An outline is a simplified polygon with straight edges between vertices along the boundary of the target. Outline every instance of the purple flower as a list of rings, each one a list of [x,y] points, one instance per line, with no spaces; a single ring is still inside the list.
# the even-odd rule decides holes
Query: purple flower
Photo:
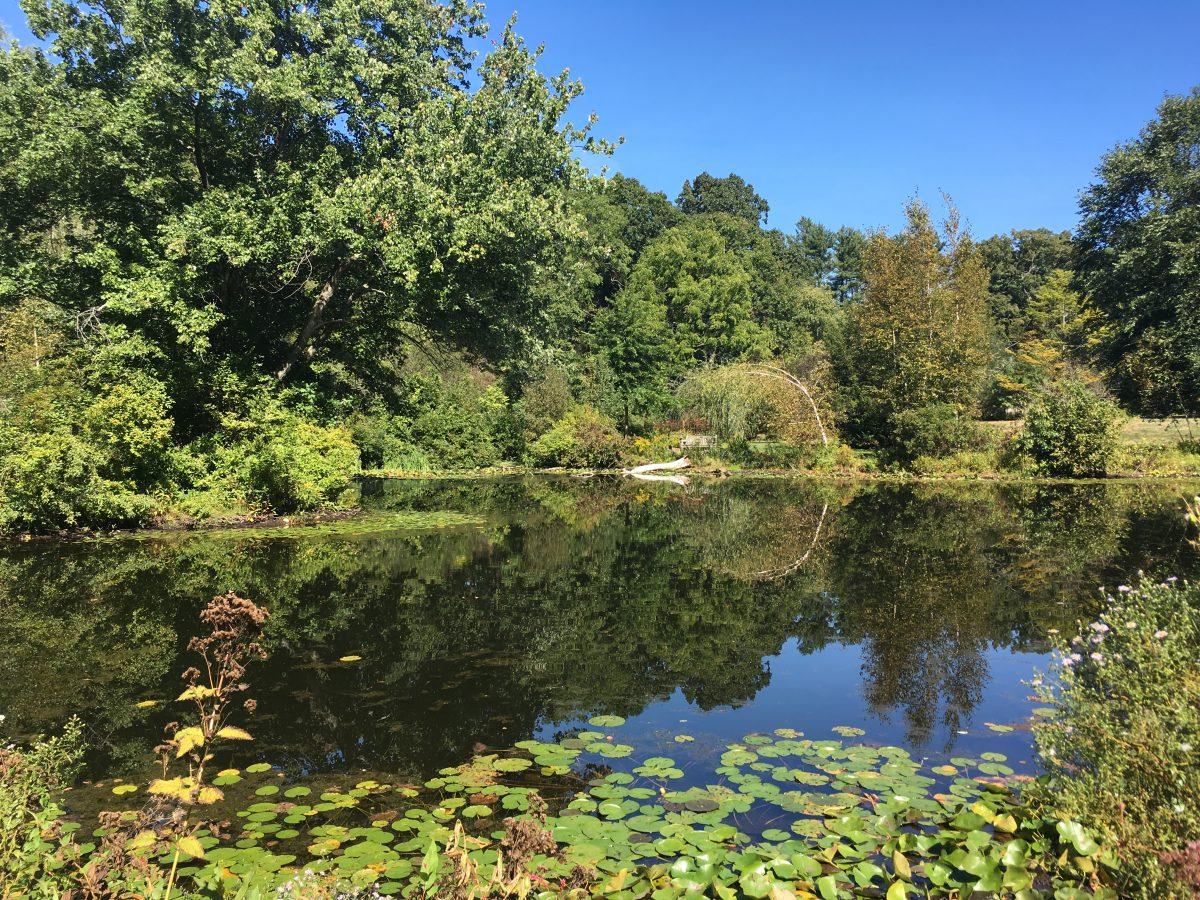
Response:
[[[1094,631],[1100,633],[1104,633],[1110,630],[1108,625],[1102,622],[1095,622],[1090,625],[1090,628]]]
[[[1090,658],[1096,661],[1101,661],[1103,657],[1101,653],[1097,652],[1093,652],[1090,654]]]

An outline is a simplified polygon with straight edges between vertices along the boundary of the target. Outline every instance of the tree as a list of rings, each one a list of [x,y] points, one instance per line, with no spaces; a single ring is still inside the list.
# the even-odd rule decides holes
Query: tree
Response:
[[[714,177],[707,172],[702,172],[694,180],[685,181],[676,202],[681,211],[689,215],[712,213],[722,213],[746,220],[756,225],[765,225],[770,209],[766,200],[757,194],[752,186],[739,176],[733,173],[723,178]]]
[[[914,200],[906,209],[908,226],[894,238],[879,232],[870,238],[863,259],[865,290],[862,299],[850,307],[844,327],[832,344],[834,367],[840,384],[843,414],[859,437],[877,445],[888,447],[891,417],[909,410],[949,403],[966,413],[974,409],[987,360],[987,273],[976,245],[959,229],[956,211],[952,208],[942,236],[937,232],[924,205]]]
[[[780,247],[779,252],[791,270],[799,279],[830,289],[840,303],[855,298],[861,288],[861,260],[865,237],[858,229],[844,227],[834,231],[806,217],[798,220],[794,234],[786,236],[779,234]]]
[[[1073,373],[1078,377],[1085,377],[1082,367],[1086,360],[1087,344],[1096,316],[1087,306],[1084,297],[1071,287],[1073,274],[1065,269],[1053,269],[1026,304],[1020,338],[1011,352],[1013,363],[1010,371],[997,376],[997,384],[1011,404],[1024,407],[1040,387]]]
[[[1168,96],[1137,139],[1114,149],[1102,159],[1095,181],[1080,200],[1081,220],[1075,243],[1079,282],[1090,303],[1106,317],[1104,327],[1098,334],[1098,357],[1119,397],[1145,415],[1200,415],[1200,215],[1200,86],[1184,96]]]
[[[626,290],[618,294],[613,305],[598,316],[595,330],[597,349],[612,371],[616,388],[622,403],[622,425],[627,434],[631,429],[633,416],[655,412],[669,399],[669,380],[678,371],[683,351],[675,331],[668,325],[666,304],[661,298],[651,293]]]
[[[618,174],[608,180],[590,179],[576,192],[575,203],[583,215],[588,233],[592,240],[597,279],[596,302],[605,303],[624,286],[633,265],[647,244],[664,231],[680,222],[684,215],[660,192],[650,192],[638,180]]]
[[[155,4],[140,0],[54,0],[28,4],[31,27],[51,50],[0,50],[0,188],[6,199],[0,211],[0,306],[30,298],[53,303],[74,321],[83,340],[122,348],[123,358],[169,384],[176,421],[186,436],[214,427],[230,394],[267,384],[318,383],[327,395],[387,389],[392,365],[415,341],[444,340],[498,364],[523,357],[548,333],[559,294],[576,289],[583,230],[568,202],[570,186],[584,175],[572,151],[594,143],[584,128],[561,123],[581,87],[564,74],[548,78],[510,25],[477,69],[467,46],[485,31],[479,8],[466,0],[447,3],[332,0],[328,3]]]
[[[1070,236],[1068,232],[1058,233],[1043,229],[1015,230],[1006,235],[995,235],[979,243],[979,248],[989,272],[989,311],[1002,339],[1007,346],[1020,338],[1026,307],[1055,270],[1070,270],[1072,266]]]

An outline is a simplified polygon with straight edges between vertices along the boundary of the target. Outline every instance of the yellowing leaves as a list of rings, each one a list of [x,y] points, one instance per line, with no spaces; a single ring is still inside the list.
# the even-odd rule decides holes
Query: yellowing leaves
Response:
[[[174,739],[177,745],[176,758],[181,757],[196,748],[203,746],[205,739],[203,731],[198,726],[189,726],[178,731]]]
[[[178,850],[190,857],[201,859],[205,857],[205,851],[199,840],[194,836],[189,835],[180,839],[177,844]]]
[[[192,685],[182,692],[176,700],[181,701],[206,699],[216,695],[213,689],[203,685]]]
[[[197,802],[203,805],[209,805],[218,802],[224,798],[224,794],[219,788],[211,786],[207,786],[200,789],[197,795]]]
[[[248,741],[253,740],[252,735],[243,729],[233,726],[223,726],[216,734],[217,737],[223,738],[229,740],[235,740]]]

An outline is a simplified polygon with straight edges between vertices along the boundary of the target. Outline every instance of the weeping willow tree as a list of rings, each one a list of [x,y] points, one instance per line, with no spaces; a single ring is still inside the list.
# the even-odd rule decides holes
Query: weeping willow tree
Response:
[[[727,443],[742,443],[760,435],[797,444],[814,442],[829,443],[831,415],[816,385],[823,380],[824,368],[822,362],[813,362],[805,373],[798,374],[768,363],[741,363],[702,370],[689,377],[678,390],[681,405],[690,416],[705,420],[716,437]]]

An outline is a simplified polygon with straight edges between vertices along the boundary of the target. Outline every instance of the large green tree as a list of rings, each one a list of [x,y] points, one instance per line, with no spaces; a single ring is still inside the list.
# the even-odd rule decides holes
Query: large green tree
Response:
[[[692,180],[685,181],[676,202],[680,210],[689,215],[711,213],[722,213],[744,219],[757,225],[765,225],[769,211],[769,204],[755,191],[753,186],[734,173],[724,177],[716,177],[703,171]]]
[[[870,443],[888,447],[895,415],[933,406],[953,405],[966,414],[975,408],[988,358],[987,273],[976,245],[960,229],[953,208],[942,234],[935,227],[926,206],[914,200],[907,208],[908,225],[894,237],[881,232],[872,236],[863,256],[865,287],[863,298],[849,308],[844,326],[832,343],[834,370],[840,384],[842,410],[851,431]]]
[[[826,289],[796,280],[778,256],[770,239],[760,229],[744,220],[724,214],[696,216],[665,232],[648,245],[632,271],[626,291],[661,305],[685,352],[697,364],[719,365],[747,357],[794,354],[805,351],[822,334],[834,312],[832,296]]]
[[[1097,180],[1081,197],[1081,220],[1076,239],[1078,277],[1085,294],[1107,320],[1099,333],[1100,357],[1119,396],[1145,415],[1200,414],[1200,87],[1186,95],[1167,97],[1137,139],[1114,149],[1101,160]]]
[[[412,343],[436,338],[497,362],[518,358],[544,339],[564,292],[580,290],[586,281],[575,273],[583,232],[568,191],[584,174],[572,153],[591,139],[563,119],[581,87],[565,75],[545,77],[536,70],[537,57],[509,26],[478,67],[468,46],[485,30],[480,7],[467,0],[285,2],[195,3],[178,0],[52,0],[26,8],[35,34],[49,42],[49,52],[11,47],[0,55],[0,307],[38,300],[62,310],[82,343],[120,348],[122,359],[168,384],[176,422],[186,436],[216,425],[231,392],[253,385],[311,382],[352,393],[387,387],[391,363]]]

